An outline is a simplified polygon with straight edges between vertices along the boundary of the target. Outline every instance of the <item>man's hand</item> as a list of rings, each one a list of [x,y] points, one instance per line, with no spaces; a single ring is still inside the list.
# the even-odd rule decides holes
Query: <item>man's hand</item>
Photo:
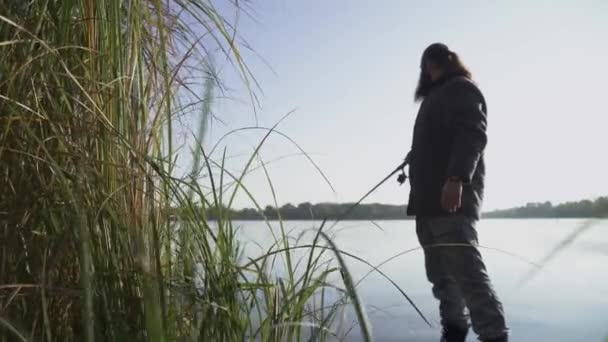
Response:
[[[441,207],[449,212],[454,212],[461,207],[462,191],[462,182],[458,180],[452,179],[448,179],[444,185],[441,198]]]

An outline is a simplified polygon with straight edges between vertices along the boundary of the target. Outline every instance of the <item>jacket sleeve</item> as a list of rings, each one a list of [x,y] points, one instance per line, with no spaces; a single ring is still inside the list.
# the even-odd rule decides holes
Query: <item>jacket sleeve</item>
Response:
[[[447,171],[449,177],[459,177],[465,184],[471,181],[479,160],[487,144],[487,137],[486,133],[487,125],[487,116],[483,97],[474,85],[467,82],[456,85],[448,104],[448,113],[450,127],[453,131],[453,143]]]

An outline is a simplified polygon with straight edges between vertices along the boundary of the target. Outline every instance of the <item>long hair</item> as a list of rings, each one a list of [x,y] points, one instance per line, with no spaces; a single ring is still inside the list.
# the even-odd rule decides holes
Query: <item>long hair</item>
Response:
[[[426,48],[422,55],[420,69],[420,77],[416,88],[414,97],[415,101],[421,101],[428,95],[431,89],[438,83],[433,81],[425,68],[428,62],[439,68],[443,73],[442,80],[454,76],[462,76],[472,80],[472,74],[464,64],[458,55],[458,54],[450,50],[445,44],[439,43],[435,43]]]

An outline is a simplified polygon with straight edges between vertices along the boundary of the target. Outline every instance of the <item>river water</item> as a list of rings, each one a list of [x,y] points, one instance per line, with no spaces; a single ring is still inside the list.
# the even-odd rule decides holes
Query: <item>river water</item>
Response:
[[[478,228],[482,254],[497,292],[504,304],[513,341],[594,341],[603,342],[608,335],[608,221],[597,220],[545,219],[487,219],[480,222]],[[415,250],[398,257],[382,266],[381,270],[404,290],[433,324],[433,329],[426,325],[392,284],[378,274],[373,274],[360,284],[358,290],[372,324],[375,340],[380,342],[401,341],[425,342],[438,341],[439,337],[437,301],[431,295],[430,286],[425,277],[422,250]],[[370,222],[359,221],[341,223],[328,231],[340,249],[362,258],[375,265],[405,251],[418,247],[413,221],[388,221]],[[245,245],[246,255],[255,257],[274,243],[273,235],[279,232],[279,222],[270,222],[271,228],[264,222],[236,222],[239,238]],[[307,221],[286,221],[283,228],[301,245],[309,242],[320,223]],[[518,287],[523,277],[536,267],[529,262],[537,263],[580,227],[588,227],[553,258],[528,281]],[[347,257],[347,263],[355,282],[370,271],[370,267]],[[360,337],[357,329],[352,329],[346,341],[359,341]],[[469,334],[469,341],[476,341],[474,334]],[[276,269],[280,274],[280,262]],[[347,319],[354,320],[352,313]]]

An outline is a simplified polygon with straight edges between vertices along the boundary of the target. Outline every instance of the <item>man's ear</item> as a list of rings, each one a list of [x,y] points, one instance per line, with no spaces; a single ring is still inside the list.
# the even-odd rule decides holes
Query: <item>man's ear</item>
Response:
[[[421,63],[421,69],[423,72],[428,74],[429,72],[429,63],[426,61],[425,61]]]
[[[438,67],[433,62],[429,61],[425,62],[425,72],[427,72],[429,74],[435,73],[438,69]]]

